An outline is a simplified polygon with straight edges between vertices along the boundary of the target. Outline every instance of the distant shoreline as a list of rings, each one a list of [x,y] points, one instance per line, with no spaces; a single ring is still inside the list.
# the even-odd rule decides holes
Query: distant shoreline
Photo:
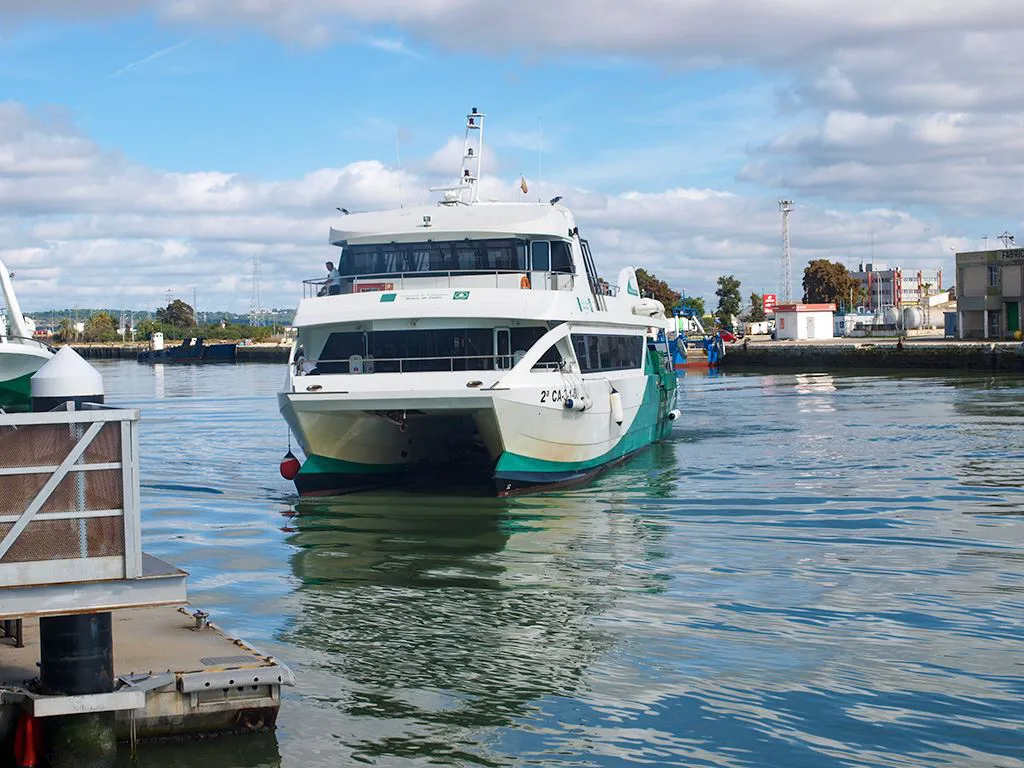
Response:
[[[823,371],[861,369],[896,371],[910,370],[925,371],[939,370],[992,372],[997,371],[1015,372],[1024,370],[1024,345],[1016,341],[927,339],[923,338],[904,339],[901,345],[895,338],[841,338],[827,341],[786,341],[754,340],[728,344],[720,367],[726,370],[818,370]]]

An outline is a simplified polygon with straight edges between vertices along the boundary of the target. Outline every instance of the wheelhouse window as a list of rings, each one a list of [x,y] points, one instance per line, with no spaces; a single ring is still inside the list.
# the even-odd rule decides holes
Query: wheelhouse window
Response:
[[[527,271],[527,241],[517,239],[488,239],[415,243],[357,244],[344,246],[338,269],[343,277],[382,276],[408,273],[494,271]]]
[[[574,348],[583,373],[633,369],[641,367],[643,358],[644,338],[640,336],[610,335],[578,335],[573,337]]]
[[[551,271],[562,273],[574,273],[570,244],[564,241],[553,241],[551,244]]]

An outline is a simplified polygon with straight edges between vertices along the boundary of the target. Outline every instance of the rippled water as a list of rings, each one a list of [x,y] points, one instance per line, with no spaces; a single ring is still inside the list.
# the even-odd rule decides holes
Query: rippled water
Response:
[[[286,692],[277,733],[142,749],[140,763],[148,768],[375,765],[740,766],[1024,766],[1024,387],[1019,379],[800,375],[688,377],[681,383],[685,417],[672,438],[584,489],[501,501],[458,489],[428,494],[386,492],[299,502],[276,470],[287,439],[272,396],[284,374],[277,366],[168,367],[161,371],[128,362],[101,362],[109,399],[143,408],[144,547],[190,571],[189,596],[218,622],[293,666],[299,686]]]

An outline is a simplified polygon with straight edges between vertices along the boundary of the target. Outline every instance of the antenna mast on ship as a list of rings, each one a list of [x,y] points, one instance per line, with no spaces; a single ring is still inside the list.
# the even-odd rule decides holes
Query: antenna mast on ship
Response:
[[[442,205],[473,204],[479,202],[479,182],[481,175],[483,148],[483,131],[485,115],[479,112],[474,106],[466,117],[462,167],[458,184],[454,186],[432,188],[431,191],[443,191]],[[468,192],[468,200],[464,199],[464,194]]]

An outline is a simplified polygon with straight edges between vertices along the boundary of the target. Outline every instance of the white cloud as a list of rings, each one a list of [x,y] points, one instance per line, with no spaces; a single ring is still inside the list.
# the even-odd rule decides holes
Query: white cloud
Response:
[[[86,4],[74,0],[0,0],[0,15],[8,19],[55,14],[88,17],[148,8],[158,17],[192,29],[250,26],[282,39],[318,45],[334,40],[360,40],[400,54],[426,44],[431,50],[501,56],[512,50],[550,62],[654,62],[667,69],[751,66],[787,85],[780,95],[780,108],[803,117],[806,126],[771,140],[758,139],[740,179],[784,187],[796,197],[827,196],[850,202],[885,201],[905,205],[969,206],[999,218],[1020,217],[1021,205],[1014,181],[1024,173],[1019,137],[1024,114],[1024,45],[1024,15],[1017,1],[975,0],[971,3],[927,0],[863,0],[853,3],[794,0],[635,0],[630,4],[615,0],[417,0],[112,0]],[[61,147],[52,157],[44,153],[36,163],[77,162],[75,154]],[[235,181],[202,197],[213,202],[228,201]],[[508,147],[531,145],[531,135],[509,135]],[[630,170],[643,174],[642,158],[630,161]],[[770,125],[768,115],[751,115],[757,125]],[[599,158],[600,166],[609,167],[618,158]]]
[[[422,54],[418,51],[407,46],[405,42],[399,39],[383,37],[372,37],[367,40],[367,45],[389,53],[408,57],[421,58]]]
[[[70,126],[38,118],[20,105],[7,103],[0,110],[9,119],[0,138],[0,157],[17,157],[17,163],[0,170],[0,257],[18,273],[17,287],[28,310],[69,305],[155,307],[163,302],[166,289],[188,300],[195,285],[201,308],[244,311],[248,305],[250,258],[258,252],[263,262],[265,304],[292,306],[301,294],[300,280],[318,275],[329,252],[326,235],[338,204],[353,210],[395,206],[402,185],[410,202],[425,187],[444,180],[424,170],[399,174],[375,160],[354,161],[341,168],[320,169],[297,178],[270,182],[221,171],[171,173],[141,166],[104,152]],[[644,266],[690,293],[711,297],[716,276],[733,272],[748,290],[775,290],[780,247],[779,218],[775,198],[745,196],[715,189],[679,187],[655,192],[627,191],[617,195],[576,188],[567,180],[552,178],[537,186],[531,181],[530,199],[564,194],[605,275],[629,263]],[[957,242],[902,210],[884,207],[855,213],[802,205],[793,216],[795,285],[802,265],[810,258],[869,259],[872,232],[876,259],[912,268],[948,262],[948,244]],[[485,173],[481,196],[485,199],[519,200],[518,179]]]

